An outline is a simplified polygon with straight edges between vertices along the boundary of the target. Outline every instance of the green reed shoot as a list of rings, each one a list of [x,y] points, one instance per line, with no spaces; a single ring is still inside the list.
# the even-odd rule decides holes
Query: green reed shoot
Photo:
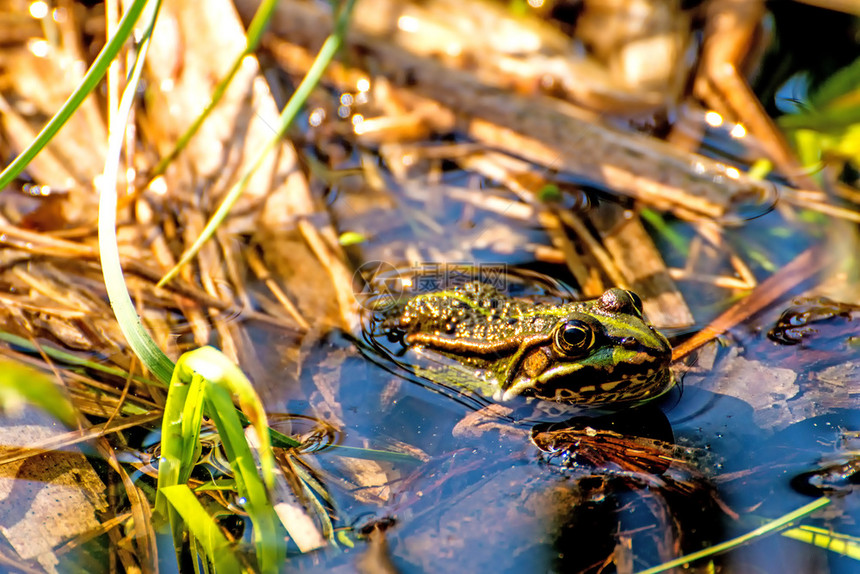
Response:
[[[214,348],[205,347],[183,354],[178,361],[169,386],[163,419],[156,505],[156,513],[169,519],[177,551],[181,551],[182,539],[186,526],[183,516],[199,517],[199,512],[185,506],[177,507],[164,492],[165,488],[186,484],[201,453],[199,437],[202,423],[204,408],[216,426],[227,458],[233,471],[237,495],[252,522],[259,569],[263,572],[277,572],[285,554],[284,536],[268,494],[274,485],[275,462],[269,437],[267,419],[261,402],[252,385],[237,366]],[[233,404],[234,396],[247,416],[260,441],[259,457],[261,462],[262,477],[258,470],[242,424]],[[188,528],[193,536],[202,527],[192,523]],[[207,558],[214,563],[217,557],[207,554]],[[207,552],[210,547],[204,543],[202,547]]]

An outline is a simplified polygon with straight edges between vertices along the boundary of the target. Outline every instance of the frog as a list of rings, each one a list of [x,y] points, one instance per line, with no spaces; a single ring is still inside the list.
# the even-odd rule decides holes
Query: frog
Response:
[[[669,365],[673,351],[667,338],[645,319],[641,298],[632,291],[613,287],[594,300],[560,302],[508,296],[486,282],[473,281],[458,287],[414,295],[388,315],[384,323],[390,339],[399,340],[404,346],[439,353],[472,370],[473,377],[458,377],[458,384],[502,404],[521,398],[565,405],[605,407],[627,404],[640,404],[664,394],[675,384]]]

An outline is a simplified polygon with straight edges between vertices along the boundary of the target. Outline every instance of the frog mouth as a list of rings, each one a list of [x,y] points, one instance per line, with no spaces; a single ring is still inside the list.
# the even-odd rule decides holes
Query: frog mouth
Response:
[[[622,402],[654,398],[669,389],[675,382],[663,357],[643,352],[626,352],[623,361],[605,363],[600,366],[580,363],[575,364],[565,363],[552,366],[534,377],[516,376],[507,389],[498,389],[493,398],[500,402],[509,402],[520,396],[565,403],[579,403],[586,404]]]

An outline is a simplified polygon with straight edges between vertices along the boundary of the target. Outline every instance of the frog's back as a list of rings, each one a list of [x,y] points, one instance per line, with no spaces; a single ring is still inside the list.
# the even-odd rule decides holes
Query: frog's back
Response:
[[[453,289],[419,295],[412,298],[387,322],[388,326],[397,328],[408,334],[417,332],[445,334],[455,338],[488,342],[506,339],[520,334],[547,332],[552,329],[559,315],[575,308],[578,304],[572,303],[559,306],[509,297],[490,285],[478,282],[472,282]]]

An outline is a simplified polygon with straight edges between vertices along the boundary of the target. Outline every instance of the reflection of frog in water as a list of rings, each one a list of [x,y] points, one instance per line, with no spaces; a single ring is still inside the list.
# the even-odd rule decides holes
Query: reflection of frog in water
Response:
[[[643,319],[641,300],[634,293],[617,288],[609,289],[597,300],[557,304],[543,303],[506,296],[487,284],[473,282],[457,288],[414,296],[387,318],[385,324],[390,334],[400,337],[406,346],[420,346],[440,353],[480,371],[471,382],[460,379],[458,383],[502,403],[521,395],[565,404],[610,406],[619,403],[644,401],[662,395],[674,382],[668,366],[671,356],[671,348],[666,338]]]

